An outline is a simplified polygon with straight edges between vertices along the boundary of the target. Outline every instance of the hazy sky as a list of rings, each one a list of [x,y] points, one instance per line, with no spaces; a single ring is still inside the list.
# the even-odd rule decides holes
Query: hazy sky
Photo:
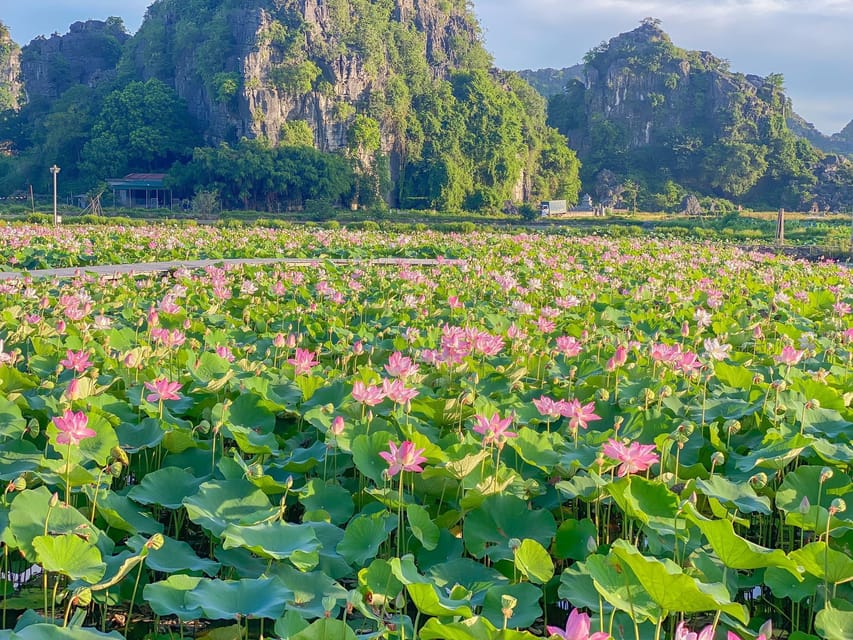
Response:
[[[510,69],[570,66],[580,61],[586,51],[617,34],[634,28],[646,16],[659,18],[677,46],[710,51],[730,61],[733,70],[762,75],[782,72],[796,111],[827,133],[837,132],[853,118],[853,0],[474,0],[474,7],[482,23],[487,45],[499,67]],[[131,32],[137,30],[149,0],[1,0],[0,19],[8,25],[15,40],[23,45],[38,34],[65,33],[72,21],[120,15]]]

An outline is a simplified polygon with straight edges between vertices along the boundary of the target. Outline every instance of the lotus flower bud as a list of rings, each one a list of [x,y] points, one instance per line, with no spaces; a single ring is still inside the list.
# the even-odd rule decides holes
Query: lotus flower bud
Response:
[[[809,500],[807,496],[804,496],[801,501],[799,505],[798,510],[800,514],[805,515],[809,513],[811,505]]]
[[[586,547],[588,552],[591,554],[597,552],[598,546],[594,537],[590,536],[588,538]]]
[[[54,492],[51,496],[49,500],[49,507],[53,508],[54,507],[59,503],[59,496],[57,492]]]
[[[164,535],[157,533],[152,536],[145,544],[145,548],[152,550],[158,550],[162,548],[165,542]]]
[[[292,475],[288,475],[287,479],[285,481],[285,486],[288,490],[292,488],[294,482],[293,477]]]
[[[343,433],[345,426],[344,420],[342,416],[338,415],[333,420],[329,430],[332,435],[337,436],[341,435]]]
[[[759,472],[751,477],[749,480],[750,485],[757,489],[763,488],[767,485],[768,479],[767,475],[763,472]]]

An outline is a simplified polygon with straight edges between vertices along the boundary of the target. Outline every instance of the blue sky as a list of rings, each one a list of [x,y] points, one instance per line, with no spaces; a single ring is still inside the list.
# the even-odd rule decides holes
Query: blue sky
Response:
[[[474,8],[482,24],[488,49],[493,53],[497,65],[509,69],[571,66],[579,61],[586,51],[621,32],[632,29],[646,16],[658,17],[676,44],[685,48],[707,50],[730,61],[733,70],[762,75],[774,72],[783,74],[796,111],[827,133],[837,132],[853,118],[853,17],[853,0],[474,0]],[[38,34],[65,33],[72,21],[120,15],[131,32],[138,28],[149,0],[3,0],[0,19],[8,25],[15,40],[23,45]]]

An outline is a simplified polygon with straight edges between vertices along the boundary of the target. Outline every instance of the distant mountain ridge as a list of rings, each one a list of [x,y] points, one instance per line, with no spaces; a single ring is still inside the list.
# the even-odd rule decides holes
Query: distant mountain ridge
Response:
[[[22,89],[20,81],[20,60],[21,52],[20,48],[12,39],[7,27],[0,20],[0,112],[6,109],[16,109],[23,100]]]

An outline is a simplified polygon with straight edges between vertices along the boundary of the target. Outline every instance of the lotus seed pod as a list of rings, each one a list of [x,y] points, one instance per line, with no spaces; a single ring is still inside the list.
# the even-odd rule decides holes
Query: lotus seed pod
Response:
[[[123,472],[124,466],[121,462],[114,462],[113,464],[109,465],[108,469],[111,476],[115,478],[119,478]]]
[[[37,419],[33,418],[29,420],[26,430],[29,434],[35,437],[40,433],[40,425]]]
[[[125,465],[129,465],[129,458],[126,452],[119,446],[116,446],[111,449],[110,454],[113,459]]]
[[[737,434],[741,430],[742,426],[739,420],[729,420],[725,422],[724,427],[728,434],[733,435]]]
[[[725,464],[725,455],[719,451],[715,451],[711,457],[711,461],[714,466],[720,466]]]
[[[806,407],[809,409],[820,409],[820,402],[818,399],[814,398],[807,402]]]
[[[830,509],[830,513],[842,513],[846,511],[846,502],[840,498],[836,498],[831,502]]]
[[[165,542],[164,536],[160,533],[155,534],[146,542],[145,547],[152,550],[158,550],[162,548]]]
[[[660,397],[663,398],[671,397],[673,395],[673,391],[672,387],[668,385],[664,385],[661,389],[659,393]]]
[[[603,388],[599,388],[596,392],[595,396],[598,401],[605,402],[609,401],[610,394],[608,390]]]
[[[322,604],[324,611],[331,612],[334,608],[337,602],[337,598],[333,596],[325,596],[322,600]],[[398,607],[398,609],[402,607]]]
[[[516,598],[508,594],[501,595],[502,610],[506,611],[506,610],[510,611],[510,615],[505,617],[511,617],[511,613],[516,607],[518,602]]]
[[[767,485],[768,479],[767,475],[763,472],[759,472],[751,477],[748,482],[754,487],[759,489],[763,488]]]
[[[508,540],[508,545],[511,551],[515,552],[521,546],[521,542],[522,541],[517,538],[512,538]]]
[[[13,491],[24,491],[27,487],[27,481],[22,475],[15,478],[10,485]]]
[[[821,484],[827,481],[833,477],[834,473],[833,469],[829,467],[823,467],[820,472],[819,481]]]
[[[804,496],[799,505],[798,510],[800,514],[805,515],[809,513],[811,505],[809,500],[807,496]]]
[[[654,401],[656,396],[655,391],[647,387],[644,391],[644,400],[646,403],[650,403]]]
[[[74,593],[71,602],[72,606],[83,607],[88,607],[92,600],[92,593],[91,589],[87,588],[82,588]]]
[[[755,374],[752,379],[752,385],[756,385],[760,384],[764,382],[764,377],[763,375],[759,373],[760,374]]]

